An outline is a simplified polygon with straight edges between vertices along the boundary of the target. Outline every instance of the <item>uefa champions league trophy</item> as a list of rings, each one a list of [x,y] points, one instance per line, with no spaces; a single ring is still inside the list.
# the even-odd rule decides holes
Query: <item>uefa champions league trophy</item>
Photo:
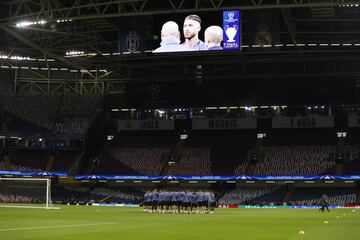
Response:
[[[238,29],[236,25],[232,26],[234,27],[229,27],[227,24],[225,27],[225,32],[228,38],[227,42],[235,42],[234,38],[236,35]]]

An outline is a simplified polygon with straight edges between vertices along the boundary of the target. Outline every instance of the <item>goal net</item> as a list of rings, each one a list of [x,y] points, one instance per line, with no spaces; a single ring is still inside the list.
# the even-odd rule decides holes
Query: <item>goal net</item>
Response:
[[[51,200],[51,179],[33,178],[4,178],[0,177],[0,207],[7,207],[30,208],[36,208],[57,209],[52,207]]]

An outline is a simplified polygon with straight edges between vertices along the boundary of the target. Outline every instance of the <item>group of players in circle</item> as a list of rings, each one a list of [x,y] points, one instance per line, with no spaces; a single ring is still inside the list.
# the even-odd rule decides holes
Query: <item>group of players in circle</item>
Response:
[[[145,212],[154,213],[182,213],[187,214],[194,213],[214,213],[216,202],[214,193],[205,191],[192,192],[190,191],[170,191],[160,190],[154,189],[156,190],[146,192],[144,196],[144,200],[143,204]]]

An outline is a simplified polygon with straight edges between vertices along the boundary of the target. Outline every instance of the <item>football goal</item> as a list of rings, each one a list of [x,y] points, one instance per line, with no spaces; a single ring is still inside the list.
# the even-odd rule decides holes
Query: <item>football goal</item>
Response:
[[[26,208],[34,208],[55,209],[59,209],[52,206],[51,197],[51,179],[43,178],[6,178],[0,177],[0,207]]]

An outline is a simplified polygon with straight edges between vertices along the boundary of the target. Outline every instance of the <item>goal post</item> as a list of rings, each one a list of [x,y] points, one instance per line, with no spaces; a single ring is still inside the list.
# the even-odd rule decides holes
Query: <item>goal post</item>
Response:
[[[51,179],[47,178],[8,178],[0,177],[0,207],[26,208],[35,208],[56,209],[60,209],[52,207],[51,194]]]

